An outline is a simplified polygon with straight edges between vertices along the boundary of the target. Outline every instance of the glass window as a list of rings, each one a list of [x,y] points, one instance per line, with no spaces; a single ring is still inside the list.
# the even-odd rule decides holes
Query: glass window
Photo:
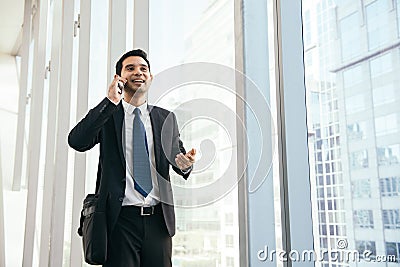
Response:
[[[386,178],[380,178],[380,188],[381,196],[383,197],[387,197],[400,196],[400,177],[390,177]]]
[[[234,224],[234,217],[232,213],[229,213],[225,214],[225,222],[226,226],[233,226]]]
[[[339,213],[339,207],[352,216],[341,216],[343,225],[341,232],[349,242],[349,249],[372,250],[385,248],[385,242],[393,242],[391,235],[382,235],[382,231],[378,229],[377,219],[381,220],[382,209],[400,210],[398,183],[399,167],[398,160],[400,155],[396,137],[399,130],[399,74],[400,64],[398,59],[399,47],[389,45],[399,40],[400,26],[398,17],[400,13],[400,0],[382,0],[358,1],[365,3],[362,11],[356,1],[302,0],[303,11],[315,25],[302,24],[305,28],[309,27],[321,29],[312,36],[315,41],[312,64],[304,60],[306,76],[310,73],[333,73],[328,77],[313,75],[313,81],[306,83],[307,94],[319,94],[319,106],[313,106],[307,101],[307,117],[312,118],[312,124],[308,123],[308,128],[315,133],[315,146],[309,150],[309,162],[315,161],[315,177],[310,177],[310,182],[313,186],[313,213],[317,214],[331,207],[333,212]],[[334,233],[329,238],[337,237],[336,229],[326,229],[326,224],[319,215],[313,221],[316,230]],[[335,161],[340,168],[335,168],[335,179],[333,179],[332,166],[326,166],[327,156],[330,150],[337,150]],[[340,263],[329,257],[319,265],[346,267],[349,263]],[[327,250],[330,242],[323,243],[323,236],[316,231],[314,242]],[[343,196],[343,202],[332,203],[326,200],[328,194]],[[342,142],[331,142],[332,133],[339,133]],[[372,226],[370,212],[372,210],[374,229],[350,229]],[[333,99],[337,100],[337,110],[330,107]],[[330,10],[334,10],[335,18],[325,16]],[[339,125],[338,131],[329,131],[331,125]],[[330,90],[319,86],[323,84],[331,84]],[[323,30],[332,28],[336,29],[333,33]],[[333,109],[338,116],[331,116]],[[336,193],[327,188],[336,188]],[[340,220],[333,216],[332,220]]]
[[[357,66],[353,67],[343,71],[343,77],[344,87],[347,88],[348,88],[361,83],[363,82],[363,76],[361,64]]]
[[[226,257],[226,266],[229,267],[233,267],[235,266],[235,262],[233,257]]]
[[[360,13],[356,12],[344,18],[339,21],[340,29],[341,44],[342,60],[345,61],[355,57],[359,55],[361,51],[361,37],[359,29],[360,25],[359,18],[359,14]]]
[[[397,2],[397,22],[398,34],[400,37],[400,0],[395,1]]]
[[[395,84],[391,83],[389,84],[385,84],[381,86],[373,88],[373,100],[374,106],[378,106],[386,104],[395,102],[396,100],[395,88]]]
[[[381,47],[388,42],[390,37],[388,29],[390,27],[388,17],[388,12],[389,10],[388,5],[388,1],[384,0],[377,0],[366,6],[366,14],[368,37],[368,42],[369,50],[372,50]]]
[[[310,46],[311,42],[311,33],[312,31],[311,26],[310,15],[310,11],[306,11],[304,15],[303,22],[304,25],[305,23],[305,29],[307,29],[307,31],[303,34],[305,35],[304,42],[304,46]]]
[[[313,56],[312,52],[309,52],[308,54],[307,52],[304,59],[306,59],[304,60],[308,62],[306,63],[311,65],[312,63],[312,56]]]
[[[362,180],[358,180],[352,181],[352,190],[353,198],[371,198],[371,190],[370,179],[360,179]]]
[[[373,215],[372,210],[355,210],[353,213],[353,220],[356,227],[365,228],[374,228]]]
[[[347,135],[349,140],[361,140],[366,139],[367,126],[367,122],[365,121],[361,121],[363,122],[357,122],[350,124],[347,125]]]
[[[378,165],[383,166],[398,164],[399,163],[400,155],[400,144],[393,144],[395,145],[391,145],[379,147],[377,147],[377,149]]]
[[[362,151],[358,151],[350,153],[350,168],[354,170],[364,168],[368,168],[369,165],[368,160],[368,151],[366,150],[360,150]]]
[[[225,246],[228,248],[233,248],[234,246],[234,236],[232,235],[226,235],[225,238],[225,244],[226,242]]]
[[[227,136],[226,128],[235,129],[236,96],[234,91],[227,90],[218,85],[207,82],[217,76],[223,83],[228,78],[230,82],[235,78],[218,76],[217,72],[210,69],[205,73],[203,81],[190,80],[190,73],[173,76],[171,70],[178,66],[184,68],[189,63],[203,62],[220,64],[235,69],[234,2],[223,0],[207,1],[165,0],[152,0],[148,2],[150,7],[149,22],[149,56],[155,81],[161,77],[169,76],[169,82],[177,84],[170,88],[164,88],[158,97],[149,93],[149,102],[175,112],[181,132],[181,136],[186,148],[196,147],[200,156],[189,179],[185,182],[171,171],[171,182],[173,186],[176,205],[177,231],[173,241],[173,258],[174,266],[239,266],[238,193],[236,186],[227,194],[207,203],[201,203],[192,193],[177,194],[179,189],[195,191],[213,183],[229,172],[230,177],[236,177],[236,141],[234,136]],[[218,102],[225,111],[213,110],[209,113],[207,108]],[[214,120],[209,116],[216,116],[221,113],[225,114],[225,120]],[[230,158],[233,165],[228,166],[226,158]],[[184,248],[184,252],[178,254],[180,248]],[[201,103],[197,109],[192,106]],[[193,71],[198,70],[194,64]]]
[[[374,78],[390,72],[393,71],[392,53],[387,53],[383,55],[373,59],[370,62],[371,77]]]
[[[385,244],[386,250],[386,255],[391,258],[387,261],[390,262],[400,262],[400,243],[392,242],[386,242]],[[393,256],[394,256],[394,258],[390,257]]]
[[[375,118],[375,122],[376,136],[381,136],[391,134],[398,132],[398,114],[393,113],[384,116],[378,117]]]
[[[360,241],[356,241],[356,248],[360,254],[362,256],[365,251],[369,251],[373,254],[371,255],[376,255],[376,246],[375,241],[372,241],[362,240]]]
[[[382,211],[383,223],[385,229],[400,229],[400,211],[399,209],[395,210],[391,209],[392,210],[384,210]]]
[[[349,97],[346,98],[346,110],[347,114],[350,114],[362,111],[366,109],[366,107],[364,97],[365,97],[364,94],[359,94]]]

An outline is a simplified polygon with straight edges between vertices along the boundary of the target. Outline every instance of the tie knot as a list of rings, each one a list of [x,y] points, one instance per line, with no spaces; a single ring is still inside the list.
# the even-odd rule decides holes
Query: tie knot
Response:
[[[135,116],[136,115],[140,115],[140,113],[141,113],[139,108],[135,108],[134,111]]]

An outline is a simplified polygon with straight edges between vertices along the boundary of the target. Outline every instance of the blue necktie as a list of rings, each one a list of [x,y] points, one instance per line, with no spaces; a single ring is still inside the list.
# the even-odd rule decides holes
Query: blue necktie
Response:
[[[149,194],[152,189],[152,184],[149,159],[144,125],[140,118],[140,112],[139,108],[135,108],[134,113],[135,115],[133,123],[133,169],[134,187],[139,193],[145,197]]]

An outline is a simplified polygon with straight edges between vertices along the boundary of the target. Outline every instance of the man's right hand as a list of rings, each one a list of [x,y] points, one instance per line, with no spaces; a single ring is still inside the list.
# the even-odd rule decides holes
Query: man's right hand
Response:
[[[122,89],[118,86],[118,82],[119,83],[125,84],[127,81],[126,79],[121,77],[116,74],[115,74],[113,80],[109,86],[107,98],[115,104],[117,105],[120,101],[122,98]]]

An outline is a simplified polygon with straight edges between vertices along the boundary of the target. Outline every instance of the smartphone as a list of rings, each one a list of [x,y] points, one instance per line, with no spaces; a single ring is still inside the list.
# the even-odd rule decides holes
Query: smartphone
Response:
[[[118,81],[117,85],[119,89],[118,92],[120,94],[122,94],[122,90],[124,89],[124,83],[122,81]]]

